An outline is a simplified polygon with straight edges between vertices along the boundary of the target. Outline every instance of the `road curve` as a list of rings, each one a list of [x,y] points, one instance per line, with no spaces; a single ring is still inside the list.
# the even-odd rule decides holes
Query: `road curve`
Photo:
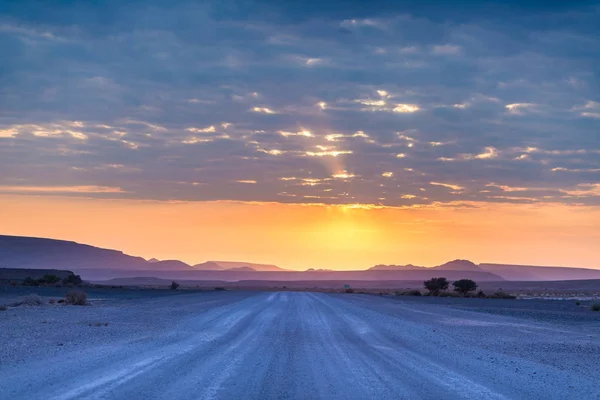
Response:
[[[260,293],[186,315],[167,331],[143,338],[129,338],[125,341],[81,348],[78,352],[12,365],[0,365],[0,398],[12,399],[308,399],[600,399],[599,367],[590,365],[569,351],[574,346],[595,346],[593,351],[598,351],[598,330],[590,336],[581,331],[513,318],[454,309],[436,305],[423,305],[369,296],[292,292]],[[193,307],[195,296],[189,296],[189,307]]]

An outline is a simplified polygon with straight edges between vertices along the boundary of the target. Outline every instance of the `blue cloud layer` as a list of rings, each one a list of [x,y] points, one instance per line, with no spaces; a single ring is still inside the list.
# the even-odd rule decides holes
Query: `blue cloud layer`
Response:
[[[40,3],[33,10],[22,2],[6,3],[0,11],[0,48],[4,56],[0,68],[0,190],[4,192],[68,192],[72,194],[148,199],[313,202],[336,204],[363,203],[400,206],[467,201],[508,202],[552,202],[600,205],[600,42],[600,7],[586,2],[551,9],[536,3],[471,7],[460,12],[446,7],[392,6],[388,1],[366,10],[363,2],[325,3],[315,9],[294,3],[243,2],[187,3],[111,2],[93,6]]]

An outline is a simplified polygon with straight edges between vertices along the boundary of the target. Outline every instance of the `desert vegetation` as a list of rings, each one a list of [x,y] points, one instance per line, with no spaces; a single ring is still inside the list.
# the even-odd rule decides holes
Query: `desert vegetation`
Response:
[[[180,286],[181,285],[174,281],[173,280],[169,287],[171,291],[172,290],[177,290]]]
[[[79,290],[70,290],[66,295],[65,299],[65,303],[71,305],[86,305],[87,303],[87,295],[88,294],[83,291]]]
[[[468,293],[476,290],[477,288],[477,284],[473,280],[467,279],[460,279],[460,280],[453,282],[454,290],[456,292],[460,293],[463,297],[468,295]]]
[[[449,282],[446,278],[442,277],[439,278],[435,277],[428,280],[424,281],[424,286],[429,292],[433,296],[439,296],[441,292],[447,290],[449,286]]]
[[[77,286],[82,284],[82,280],[80,276],[73,274],[69,275],[63,279],[56,275],[46,274],[42,278],[38,279],[34,279],[30,277],[26,277],[22,282],[22,286],[35,286],[66,285]]]
[[[450,285],[450,283],[446,277],[436,277],[423,282],[423,285],[426,290],[425,293],[415,289],[402,291],[398,289],[395,293],[396,296],[423,296],[446,297],[474,297],[483,298],[506,299],[516,299],[516,296],[510,294],[499,290],[487,296],[483,291],[479,291],[475,294],[474,292],[477,290],[478,286],[475,281],[468,279],[461,279],[453,282],[454,291],[451,292],[447,290]]]
[[[20,304],[22,305],[35,306],[39,306],[43,304],[42,298],[39,295],[35,294],[29,294],[29,295],[22,297],[21,300]]]

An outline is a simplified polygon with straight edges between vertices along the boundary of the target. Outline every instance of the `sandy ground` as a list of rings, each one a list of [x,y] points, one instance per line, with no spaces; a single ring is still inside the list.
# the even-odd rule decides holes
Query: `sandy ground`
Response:
[[[110,298],[93,301],[93,306],[63,306],[17,307],[0,312],[0,399],[272,399],[377,399],[600,399],[600,313],[567,311],[573,302],[475,299],[432,299],[296,292],[231,292],[227,291],[139,297],[131,299]]]

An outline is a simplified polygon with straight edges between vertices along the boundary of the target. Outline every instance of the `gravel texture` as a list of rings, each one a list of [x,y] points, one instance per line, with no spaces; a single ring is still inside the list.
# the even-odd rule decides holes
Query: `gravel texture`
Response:
[[[600,399],[600,313],[579,309],[571,302],[529,302],[525,300],[435,299],[297,292],[233,292],[229,291],[139,297],[127,300],[116,297],[106,300],[92,300],[92,306],[19,306],[0,312],[0,399],[12,399],[335,399]]]

